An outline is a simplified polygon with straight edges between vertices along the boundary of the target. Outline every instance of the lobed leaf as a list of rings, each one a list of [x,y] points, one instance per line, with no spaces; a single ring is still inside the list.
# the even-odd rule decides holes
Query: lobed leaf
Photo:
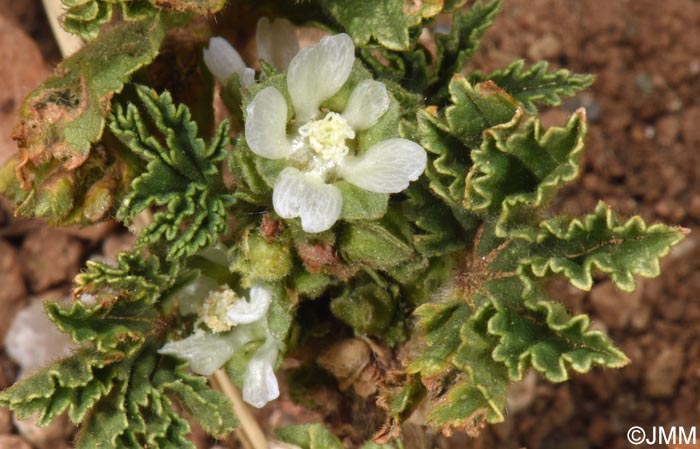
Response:
[[[229,123],[223,121],[208,148],[197,135],[197,125],[191,118],[189,110],[183,105],[175,106],[169,93],[158,94],[144,86],[137,86],[137,92],[145,107],[156,133],[149,130],[149,124],[133,104],[129,104],[126,109],[118,107],[110,122],[110,129],[127,147],[149,162],[146,171],[132,182],[132,191],[127,194],[117,214],[120,220],[131,221],[137,213],[150,206],[164,206],[153,217],[152,222],[141,232],[140,243],[155,244],[161,242],[168,242],[167,259],[172,260],[195,253],[198,249],[211,245],[226,228],[227,207],[233,203],[233,196],[225,191],[219,164],[227,155]]]
[[[537,113],[537,103],[556,107],[562,103],[562,96],[572,96],[591,85],[595,79],[594,75],[582,74],[572,74],[569,70],[559,69],[548,72],[548,62],[541,61],[524,70],[525,61],[519,60],[512,63],[506,68],[483,75],[477,72],[469,76],[471,80],[482,82],[488,80],[492,81],[512,96],[529,115]]]
[[[534,239],[537,231],[532,227],[539,222],[539,212],[553,197],[559,188],[578,177],[579,173],[578,165],[583,149],[586,130],[585,112],[582,108],[572,116],[565,127],[553,127],[544,133],[538,119],[532,118],[519,129],[520,115],[507,125],[492,128],[486,132],[480,148],[472,152],[473,165],[467,177],[464,206],[478,213],[493,213],[498,215],[495,231],[497,237],[513,237]]]
[[[441,12],[442,8],[441,2],[421,2],[416,6],[406,7],[404,0],[378,0],[370,2],[362,0],[319,0],[318,2],[324,11],[328,14],[351,36],[358,47],[365,46],[373,39],[383,46],[393,50],[408,50],[411,45],[410,29],[418,26],[424,18],[429,18]]]
[[[448,94],[445,87],[454,75],[459,73],[467,64],[477,49],[482,37],[502,8],[502,0],[490,0],[486,2],[479,0],[466,10],[457,10],[454,14],[450,34],[436,33],[435,40],[437,47],[437,52],[435,64],[436,68],[435,78],[428,92],[428,104],[440,104],[447,100]]]
[[[551,382],[561,382],[568,379],[567,366],[579,372],[588,372],[593,365],[617,368],[626,365],[629,361],[625,355],[610,342],[608,338],[600,331],[591,330],[589,318],[585,315],[569,316],[563,306],[547,299],[541,288],[537,288],[526,277],[512,277],[489,283],[489,289],[492,301],[497,311],[489,321],[488,326],[489,333],[499,337],[499,343],[493,352],[493,359],[506,365],[510,379],[520,380],[527,369],[531,366],[541,373]]]
[[[303,449],[344,449],[344,446],[336,436],[320,424],[308,424],[304,425],[299,425],[284,427],[276,430],[277,437],[284,442],[298,446]]]
[[[580,218],[568,219],[561,216],[542,222],[540,226],[541,234],[537,241],[526,245],[519,243],[507,252],[522,254],[519,264],[530,270],[535,276],[542,277],[550,272],[559,273],[567,277],[573,286],[588,291],[593,286],[593,270],[597,269],[610,275],[614,283],[623,291],[632,291],[635,286],[634,276],[654,277],[659,275],[659,259],[667,254],[671,247],[679,243],[684,237],[686,233],[685,229],[658,224],[647,226],[638,215],[626,221],[620,220],[608,206],[600,202],[593,213]]]

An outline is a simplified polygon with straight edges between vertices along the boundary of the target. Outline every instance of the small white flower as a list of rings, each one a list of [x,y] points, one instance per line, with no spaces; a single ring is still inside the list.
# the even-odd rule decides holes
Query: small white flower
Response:
[[[225,85],[230,77],[235,73],[239,74],[240,85],[245,88],[254,82],[255,73],[253,69],[247,67],[239,54],[226,40],[220,37],[211,37],[209,43],[209,47],[203,51],[203,58],[206,66],[214,76],[221,84]]]
[[[200,319],[213,331],[208,333],[199,328],[190,336],[181,340],[169,342],[160,349],[158,353],[171,355],[188,361],[193,372],[209,377],[237,352],[242,350],[249,343],[257,341],[265,341],[252,356],[246,368],[243,384],[243,399],[258,408],[279,396],[279,387],[273,370],[279,353],[279,343],[269,329],[266,315],[272,300],[272,292],[263,286],[254,286],[250,291],[250,302],[240,298],[228,287],[211,293],[200,311]]]
[[[263,16],[258,22],[256,32],[256,44],[259,58],[264,60],[280,70],[286,70],[293,57],[299,50],[295,29],[291,22],[286,19],[278,19],[271,21]],[[220,37],[211,37],[209,43],[209,47],[203,51],[203,59],[208,69],[221,84],[225,85],[230,77],[235,73],[239,74],[240,85],[245,88],[249,86],[255,82],[255,71],[251,68],[247,67],[239,53],[224,39]]]
[[[382,193],[397,193],[405,189],[423,173],[427,160],[426,152],[420,145],[407,139],[393,138],[378,142],[362,154],[353,154],[353,142],[358,132],[374,126],[390,107],[390,100],[385,85],[375,80],[363,80],[353,90],[344,111],[320,111],[320,105],[338,92],[348,79],[355,60],[353,42],[347,34],[324,37],[319,44],[301,50],[290,62],[287,75],[287,86],[295,111],[292,134],[288,134],[288,107],[284,96],[277,88],[270,86],[258,92],[246,109],[245,135],[247,144],[254,153],[267,159],[286,159],[290,165],[281,171],[273,188],[273,206],[278,215],[287,219],[300,217],[303,230],[314,234],[328,229],[339,219],[343,202],[341,191],[332,182],[343,179],[367,191]]]

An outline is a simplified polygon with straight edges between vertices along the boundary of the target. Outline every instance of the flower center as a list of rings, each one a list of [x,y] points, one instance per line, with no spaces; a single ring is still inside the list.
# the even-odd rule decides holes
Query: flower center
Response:
[[[311,121],[300,127],[298,131],[300,135],[306,139],[310,148],[324,160],[337,162],[349,153],[349,147],[344,143],[348,139],[352,139],[356,136],[353,129],[341,115],[335,112],[328,112],[324,118],[319,120]]]
[[[233,324],[228,321],[227,316],[227,309],[241,299],[230,288],[225,288],[212,291],[202,304],[198,314],[201,321],[211,329],[213,333],[226,332],[232,328]]]

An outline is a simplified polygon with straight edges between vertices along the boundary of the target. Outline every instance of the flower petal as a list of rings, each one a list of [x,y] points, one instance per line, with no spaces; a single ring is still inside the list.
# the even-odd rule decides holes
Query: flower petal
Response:
[[[366,153],[354,159],[349,159],[340,167],[341,176],[349,182],[366,190],[379,193],[397,193],[407,188],[410,181],[416,180],[424,171],[427,161],[427,155],[424,149],[415,142],[401,138],[392,138],[378,143],[369,148]]]
[[[351,127],[356,131],[366,129],[376,124],[379,119],[389,109],[390,101],[386,87],[383,83],[373,80],[365,80],[356,86],[351,95],[347,105],[342,115]]]
[[[239,82],[242,88],[246,88],[255,83],[255,70],[251,68],[245,67],[240,74]]]
[[[242,298],[227,309],[227,323],[232,324],[245,324],[254,322],[259,320],[265,316],[272,300],[272,293],[266,288],[259,286],[253,286],[250,291],[250,302],[246,301]]]
[[[292,59],[299,51],[299,46],[294,26],[288,19],[280,18],[270,21],[267,17],[263,17],[257,22],[256,37],[256,43],[259,58],[271,64],[279,70],[286,71]]]
[[[308,173],[302,173],[291,166],[283,170],[273,188],[273,205],[276,212],[283,218],[291,218],[300,217],[303,230],[310,233],[317,233],[330,229],[339,217],[342,207],[342,195],[339,189],[332,185],[325,184],[321,177]]]
[[[264,89],[255,96],[247,108],[247,115],[245,123],[245,135],[246,141],[251,150],[260,156],[270,159],[279,159],[287,157],[291,153],[292,147],[286,136],[287,113],[287,104],[282,92],[271,86]]]
[[[244,401],[258,408],[263,407],[266,403],[279,397],[279,388],[277,380],[274,373],[274,365],[277,359],[278,349],[276,342],[273,338],[268,337],[266,341],[253,355],[246,369],[243,382],[242,395]]]
[[[348,35],[343,33],[337,35],[324,37],[318,44],[303,49],[294,57],[289,65],[287,80],[288,89],[296,112],[297,121],[302,123],[314,117],[318,112],[319,105],[338,91],[348,79],[355,59],[354,52],[354,44]]]
[[[168,354],[188,361],[192,370],[198,374],[209,376],[220,367],[238,350],[256,338],[252,328],[241,326],[226,334],[214,334],[198,330],[187,338],[167,343],[158,352],[162,354]]]
[[[224,39],[220,37],[211,37],[209,43],[209,47],[203,50],[203,58],[206,66],[214,76],[221,84],[225,85],[229,78],[235,73],[240,73],[247,67],[238,52]]]

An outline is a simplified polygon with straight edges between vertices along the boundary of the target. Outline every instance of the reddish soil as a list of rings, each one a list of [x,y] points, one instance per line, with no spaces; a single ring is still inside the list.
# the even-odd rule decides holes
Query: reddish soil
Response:
[[[451,440],[437,439],[439,448],[544,449],[630,448],[625,436],[630,426],[700,425],[700,161],[700,2],[693,0],[506,0],[504,12],[487,35],[472,66],[484,70],[502,67],[516,58],[546,59],[556,66],[598,75],[598,80],[588,92],[565,103],[563,107],[545,111],[543,119],[547,124],[562,124],[568,113],[583,105],[587,108],[590,124],[581,180],[567,189],[555,208],[575,215],[591,211],[600,198],[627,215],[639,214],[647,221],[679,224],[693,230],[689,238],[664,261],[660,278],[641,282],[637,293],[623,294],[602,278],[588,294],[563,287],[567,298],[562,298],[573,313],[590,313],[597,328],[606,329],[633,362],[621,370],[597,370],[560,385],[551,385],[531,375],[512,395],[512,408],[504,424],[486,428],[476,441],[457,434]],[[44,295],[49,288],[64,291],[85,257],[94,252],[113,252],[124,241],[120,234],[108,235],[108,226],[88,233],[54,233],[33,222],[12,221],[0,205],[0,306],[0,343],[10,317],[28,300],[27,295]],[[0,0],[0,34],[17,55],[34,57],[36,63],[25,67],[12,57],[0,58],[0,73],[27,70],[27,74],[13,79],[41,78],[59,58],[37,1],[16,2]],[[0,90],[0,121],[15,121],[18,92],[26,93],[27,86],[18,84]],[[301,409],[283,401],[268,416],[273,423],[286,422],[286,416],[299,416]],[[0,389],[14,380],[14,367],[0,351]],[[37,266],[36,247],[56,254],[50,266]],[[0,434],[15,433],[7,415],[0,412]],[[0,447],[12,447],[14,436],[0,435]],[[12,149],[0,145],[0,159]]]

